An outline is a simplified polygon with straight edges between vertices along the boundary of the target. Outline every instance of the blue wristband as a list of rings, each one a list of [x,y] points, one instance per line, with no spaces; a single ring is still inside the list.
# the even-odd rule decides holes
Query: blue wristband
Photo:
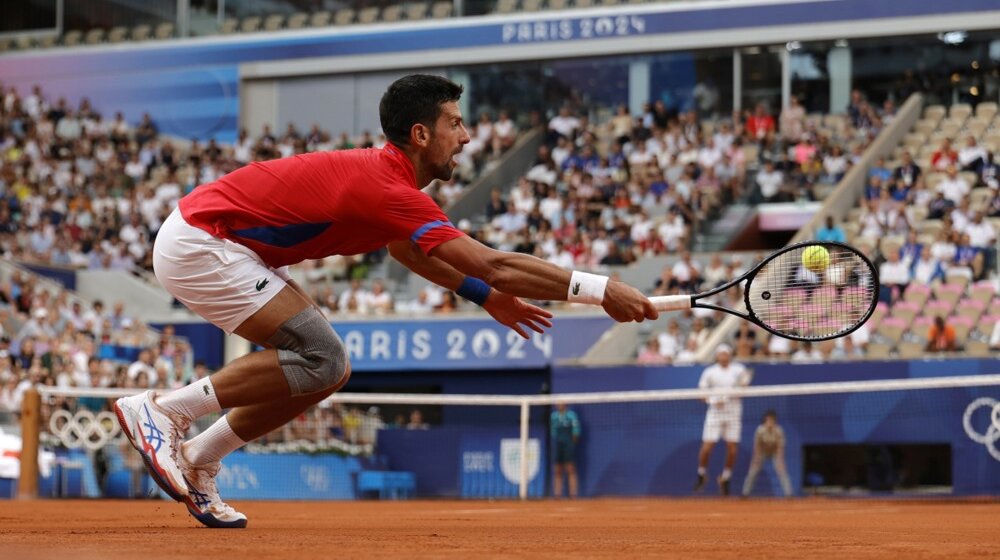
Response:
[[[466,275],[456,292],[460,296],[469,301],[481,306],[484,304],[491,290],[490,286],[480,279]]]

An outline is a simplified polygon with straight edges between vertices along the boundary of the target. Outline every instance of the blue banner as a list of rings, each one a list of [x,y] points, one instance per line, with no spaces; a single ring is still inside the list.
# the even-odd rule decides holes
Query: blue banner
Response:
[[[817,474],[805,471],[805,448],[815,445],[860,445],[876,448],[895,445],[944,445],[950,447],[950,464],[939,465],[951,472],[951,495],[994,495],[1000,492],[1000,432],[990,424],[990,413],[999,396],[995,388],[947,389],[744,399],[736,465],[733,471],[733,490],[738,493],[746,477],[753,450],[754,432],[766,410],[775,410],[786,435],[785,459],[795,495],[805,493],[804,480]],[[580,417],[582,432],[577,461],[582,496],[622,495],[691,495],[707,406],[699,401],[689,401],[572,406]],[[911,484],[928,465],[918,460],[893,466],[892,475],[898,480],[911,476]],[[709,467],[711,491],[715,493],[714,478],[723,470],[724,446],[720,443],[714,450]],[[763,475],[758,481],[756,492],[771,495],[781,494]],[[853,489],[867,490],[863,477]]]
[[[485,498],[518,496],[520,475],[520,460],[519,429],[516,415],[512,415],[506,428],[487,423],[479,425],[466,422],[459,427],[454,425],[437,427],[427,430],[384,430],[379,433],[378,453],[384,454],[391,469],[416,473],[417,496]],[[536,417],[529,431],[528,463],[530,496],[543,496],[549,463],[546,459],[545,429]]]
[[[462,439],[461,462],[461,496],[473,498],[518,497],[521,468],[521,452],[519,435],[515,429],[490,433],[479,431],[469,434]],[[547,463],[545,449],[545,431],[541,429],[532,429],[529,433],[527,453],[528,481],[528,496],[537,497],[544,495]]]
[[[775,410],[787,437],[785,458],[795,493],[804,493],[803,481],[813,473],[805,472],[805,448],[814,445],[863,445],[872,446],[940,444],[950,447],[953,495],[1000,494],[1000,431],[991,426],[989,413],[1000,398],[996,387],[897,391],[743,399],[739,448],[734,475],[734,491],[738,492],[748,471],[755,430],[766,410]],[[707,409],[701,400],[573,406],[580,418],[583,433],[577,451],[582,495],[690,495]],[[754,364],[753,385],[910,378],[986,374],[1000,372],[1000,359],[968,359],[877,362],[847,362],[823,364]],[[553,393],[575,392],[672,389],[696,387],[704,366],[668,367],[619,366],[594,368],[554,367],[552,374]],[[758,493],[774,495],[778,489],[765,471],[756,484]],[[713,454],[709,472],[714,475],[721,473],[724,452],[720,443]]]
[[[253,454],[237,452],[226,457],[217,479],[220,494],[229,499],[322,500],[352,499],[357,497],[355,482],[357,474],[363,470],[362,460],[352,457],[343,457],[335,455],[273,454]]]
[[[347,346],[353,369],[359,371],[455,370],[522,369],[539,369],[548,367],[554,361],[582,356],[613,323],[605,316],[555,318],[553,328],[542,334],[534,333],[528,341],[488,317],[456,320],[337,321],[332,324]]]

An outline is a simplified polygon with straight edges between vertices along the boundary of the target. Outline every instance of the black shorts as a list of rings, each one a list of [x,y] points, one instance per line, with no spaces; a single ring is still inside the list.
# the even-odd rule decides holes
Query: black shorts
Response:
[[[562,442],[556,442],[554,448],[554,463],[556,464],[575,463],[575,444],[571,441],[566,441]]]

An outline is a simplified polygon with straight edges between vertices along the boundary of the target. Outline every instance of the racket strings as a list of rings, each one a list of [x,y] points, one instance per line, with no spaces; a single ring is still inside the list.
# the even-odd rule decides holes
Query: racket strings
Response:
[[[825,339],[851,330],[865,319],[878,291],[873,270],[866,260],[849,249],[835,245],[824,246],[829,254],[829,263],[826,267],[815,266],[812,270],[803,264],[803,252],[816,245],[791,248],[775,257],[761,268],[748,287],[748,302],[752,312],[767,327],[780,334],[809,339]]]

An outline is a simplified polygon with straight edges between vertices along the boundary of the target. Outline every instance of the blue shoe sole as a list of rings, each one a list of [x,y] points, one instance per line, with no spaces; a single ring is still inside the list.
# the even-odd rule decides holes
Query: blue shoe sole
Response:
[[[245,528],[247,525],[247,519],[242,519],[229,522],[224,522],[207,513],[199,514],[188,505],[188,512],[196,519],[204,525],[211,528],[227,529],[238,528]]]

